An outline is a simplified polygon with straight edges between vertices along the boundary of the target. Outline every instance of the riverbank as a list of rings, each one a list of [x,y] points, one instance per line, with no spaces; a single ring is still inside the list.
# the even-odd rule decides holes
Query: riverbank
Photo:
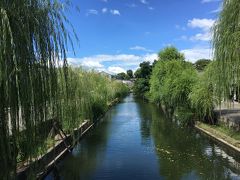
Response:
[[[220,125],[218,126],[212,125],[208,125],[200,122],[196,122],[195,127],[195,128],[211,137],[221,143],[240,153],[240,134],[229,129]]]
[[[239,156],[232,152],[226,151],[224,147],[211,140],[206,136],[200,135],[195,131],[180,126],[175,122],[173,122],[155,105],[134,97],[130,95],[121,102],[112,108],[104,117],[99,125],[94,129],[74,148],[73,153],[68,155],[57,167],[57,171],[51,171],[45,180],[64,179],[140,179],[144,180],[151,179],[232,179],[240,178],[240,166],[234,166],[235,162],[240,162]]]
[[[115,98],[114,100],[109,103],[106,112],[105,112],[98,118],[94,121],[92,122],[88,120],[84,120],[79,126],[79,127],[74,129],[73,133],[69,134],[64,134],[64,132],[61,132],[61,135],[60,134],[56,135],[52,141],[55,141],[52,146],[49,147],[47,151],[43,154],[31,160],[31,162],[26,161],[18,164],[17,169],[17,179],[25,179],[27,178],[29,173],[32,173],[32,170],[35,169],[34,171],[36,174],[36,178],[40,179],[44,178],[56,165],[59,161],[63,159],[68,153],[70,153],[77,143],[78,142],[98,123],[111,108],[112,107],[117,104],[122,100],[118,98]],[[59,135],[62,137],[56,137],[59,136]]]

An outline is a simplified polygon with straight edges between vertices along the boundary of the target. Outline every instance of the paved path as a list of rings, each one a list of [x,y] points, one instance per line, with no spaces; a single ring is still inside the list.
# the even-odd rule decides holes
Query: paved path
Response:
[[[240,124],[240,103],[236,102],[232,103],[234,102],[224,102],[226,103],[222,103],[221,107],[216,107],[214,111],[223,118],[224,118],[236,124]]]

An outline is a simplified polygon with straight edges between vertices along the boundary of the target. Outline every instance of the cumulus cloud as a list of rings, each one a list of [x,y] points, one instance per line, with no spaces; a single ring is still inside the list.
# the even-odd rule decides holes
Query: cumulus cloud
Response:
[[[120,16],[121,15],[119,10],[115,9],[111,10],[110,9],[110,13],[114,15],[119,15]]]
[[[212,59],[212,49],[208,48],[193,48],[191,49],[187,49],[181,50],[181,53],[185,53],[184,54],[186,58],[186,60],[193,62],[193,63],[200,59]]]
[[[86,67],[90,69],[105,71],[110,73],[114,73],[114,71],[116,72],[121,70],[119,69],[121,68],[125,70],[130,69],[136,69],[140,63],[144,61],[148,61],[152,62],[157,59],[157,54],[153,53],[148,53],[143,55],[125,54],[121,54],[113,55],[103,54],[91,56],[89,56],[81,58],[68,58],[68,61],[70,65],[75,66],[81,66]],[[107,61],[107,64],[111,64],[108,66],[104,65]],[[111,68],[109,67],[120,67],[120,68]]]
[[[191,37],[190,40],[196,41],[200,40],[198,41],[210,41],[212,38],[212,34],[210,32],[207,32],[203,33],[199,33],[194,36]]]
[[[130,50],[145,51],[148,52],[152,52],[152,50],[146,48],[141,46],[133,46],[135,47],[130,47]]]
[[[199,28],[205,31],[211,30],[210,29],[213,25],[215,22],[215,20],[213,19],[205,19],[207,18],[201,19],[195,18],[193,19],[188,21],[188,26],[192,28]]]
[[[84,63],[83,61],[81,65],[85,67],[94,68],[101,68],[105,67],[101,64],[99,63],[101,62],[89,61],[84,61]]]
[[[110,73],[116,74],[124,72],[126,72],[126,70],[120,67],[111,66],[107,68],[107,71]]]
[[[201,41],[210,41],[212,37],[211,29],[215,22],[215,20],[213,19],[209,19],[203,18],[205,19],[199,19],[195,18],[193,19],[188,21],[188,27],[195,28],[197,28],[201,30],[202,32],[195,35],[190,38],[190,40]]]

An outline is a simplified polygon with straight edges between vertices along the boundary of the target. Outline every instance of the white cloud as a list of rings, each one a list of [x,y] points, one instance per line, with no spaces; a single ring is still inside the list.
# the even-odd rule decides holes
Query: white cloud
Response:
[[[110,9],[110,13],[114,15],[119,15],[120,17],[120,11],[115,9],[111,10]]]
[[[190,40],[195,41],[210,41],[212,38],[212,33],[208,32],[204,32],[206,33],[199,33],[191,37],[190,36]]]
[[[102,13],[107,13],[108,9],[107,8],[103,8],[102,11]]]
[[[209,12],[213,14],[218,13],[222,11],[222,6],[220,6],[216,9]]]
[[[82,66],[91,69],[93,69],[101,71],[105,71],[111,73],[113,73],[113,69],[107,69],[110,67],[119,67],[125,70],[130,69],[136,69],[139,65],[140,63],[144,61],[148,61],[152,62],[157,59],[158,55],[154,53],[148,53],[143,55],[125,54],[119,54],[113,55],[103,54],[91,56],[89,56],[81,58],[68,58],[68,63],[73,66]],[[105,61],[111,64],[109,67],[103,65]],[[120,68],[116,69],[119,70],[119,69]]]
[[[154,8],[152,7],[148,7],[149,10],[154,10]]]
[[[107,68],[107,71],[111,73],[118,74],[119,73],[126,72],[126,70],[120,67],[111,66]]]
[[[208,48],[194,48],[190,49],[187,49],[181,50],[181,53],[185,53],[184,54],[186,58],[186,60],[188,60],[194,63],[195,62],[199,59],[204,59],[202,58],[208,59],[212,59],[212,49]]]
[[[148,4],[148,1],[146,0],[141,0],[139,1],[143,4]]]
[[[211,29],[215,22],[215,20],[213,19],[199,19],[195,18],[193,19],[188,21],[188,27],[195,28],[197,28],[201,30],[202,32],[195,35],[191,37],[190,36],[190,40],[197,41],[210,41],[212,38],[212,34]]]
[[[199,28],[205,31],[207,31],[211,29],[211,28],[214,24],[215,20],[211,19],[207,19],[203,18],[205,19],[199,19],[195,18],[193,19],[188,21],[188,26],[192,28]]]
[[[101,0],[106,3],[109,1],[107,0]]]
[[[130,47],[130,50],[145,51],[148,52],[152,52],[152,50],[146,48],[141,46],[133,46],[135,47]]]
[[[101,62],[89,61],[84,61],[81,65],[85,67],[94,68],[102,68],[105,67],[101,64],[99,63]]]
[[[98,11],[94,9],[91,9],[87,10],[86,16],[87,14],[87,16],[92,15],[98,15]]]
[[[200,2],[204,3],[217,2],[221,0],[203,0]]]
[[[158,59],[158,55],[154,53],[152,54],[147,54],[143,56],[144,61],[148,61],[152,63],[153,62],[155,62],[153,61]]]

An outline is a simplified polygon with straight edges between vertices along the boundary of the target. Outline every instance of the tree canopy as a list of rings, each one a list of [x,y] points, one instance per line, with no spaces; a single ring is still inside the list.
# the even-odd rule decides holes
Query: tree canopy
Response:
[[[133,71],[131,70],[127,70],[127,75],[130,77],[128,78],[133,78]]]
[[[128,80],[129,78],[128,74],[127,74],[123,72],[121,73],[119,73],[115,75],[115,78],[119,80]]]
[[[25,147],[31,153],[38,140],[36,139],[41,139],[40,135],[34,127],[48,118],[53,116],[57,116],[61,114],[57,107],[61,102],[57,101],[61,87],[66,87],[67,70],[66,51],[69,41],[71,45],[71,38],[65,27],[70,24],[65,15],[63,10],[68,6],[57,1],[43,0],[12,0],[10,1],[1,1],[0,6],[0,103],[0,116],[1,120],[0,127],[0,169],[6,174],[0,176],[11,180],[16,174],[16,161],[18,154],[20,131],[24,127],[26,133],[25,138],[26,142]],[[65,77],[62,86],[58,86],[59,82],[57,78],[59,73]],[[61,63],[62,68],[57,69]]]
[[[196,68],[198,71],[202,71],[206,68],[209,63],[211,63],[211,60],[209,59],[200,59],[198,60],[194,63],[194,64]]]
[[[135,78],[136,78],[133,89],[134,94],[138,96],[145,97],[146,94],[145,93],[149,91],[149,81],[152,71],[152,66],[150,62],[149,61],[145,61],[141,63],[140,63],[139,67],[134,74]]]
[[[158,55],[160,61],[161,60],[165,61],[174,60],[183,60],[185,59],[184,54],[181,53],[177,50],[178,49],[172,46],[168,47],[167,47],[160,51]]]
[[[223,96],[226,97],[229,95],[229,89],[231,89],[233,84],[240,84],[240,55],[239,51],[240,43],[240,5],[239,0],[224,0],[223,4],[223,8],[214,26],[213,31],[213,38],[214,58],[217,62],[217,68],[220,69],[220,73],[218,75],[221,80],[218,84],[220,90],[222,89]]]
[[[140,63],[139,67],[140,67],[134,74],[135,77],[138,78],[150,78],[151,73],[152,71],[152,67],[149,61],[145,61],[141,63]]]

